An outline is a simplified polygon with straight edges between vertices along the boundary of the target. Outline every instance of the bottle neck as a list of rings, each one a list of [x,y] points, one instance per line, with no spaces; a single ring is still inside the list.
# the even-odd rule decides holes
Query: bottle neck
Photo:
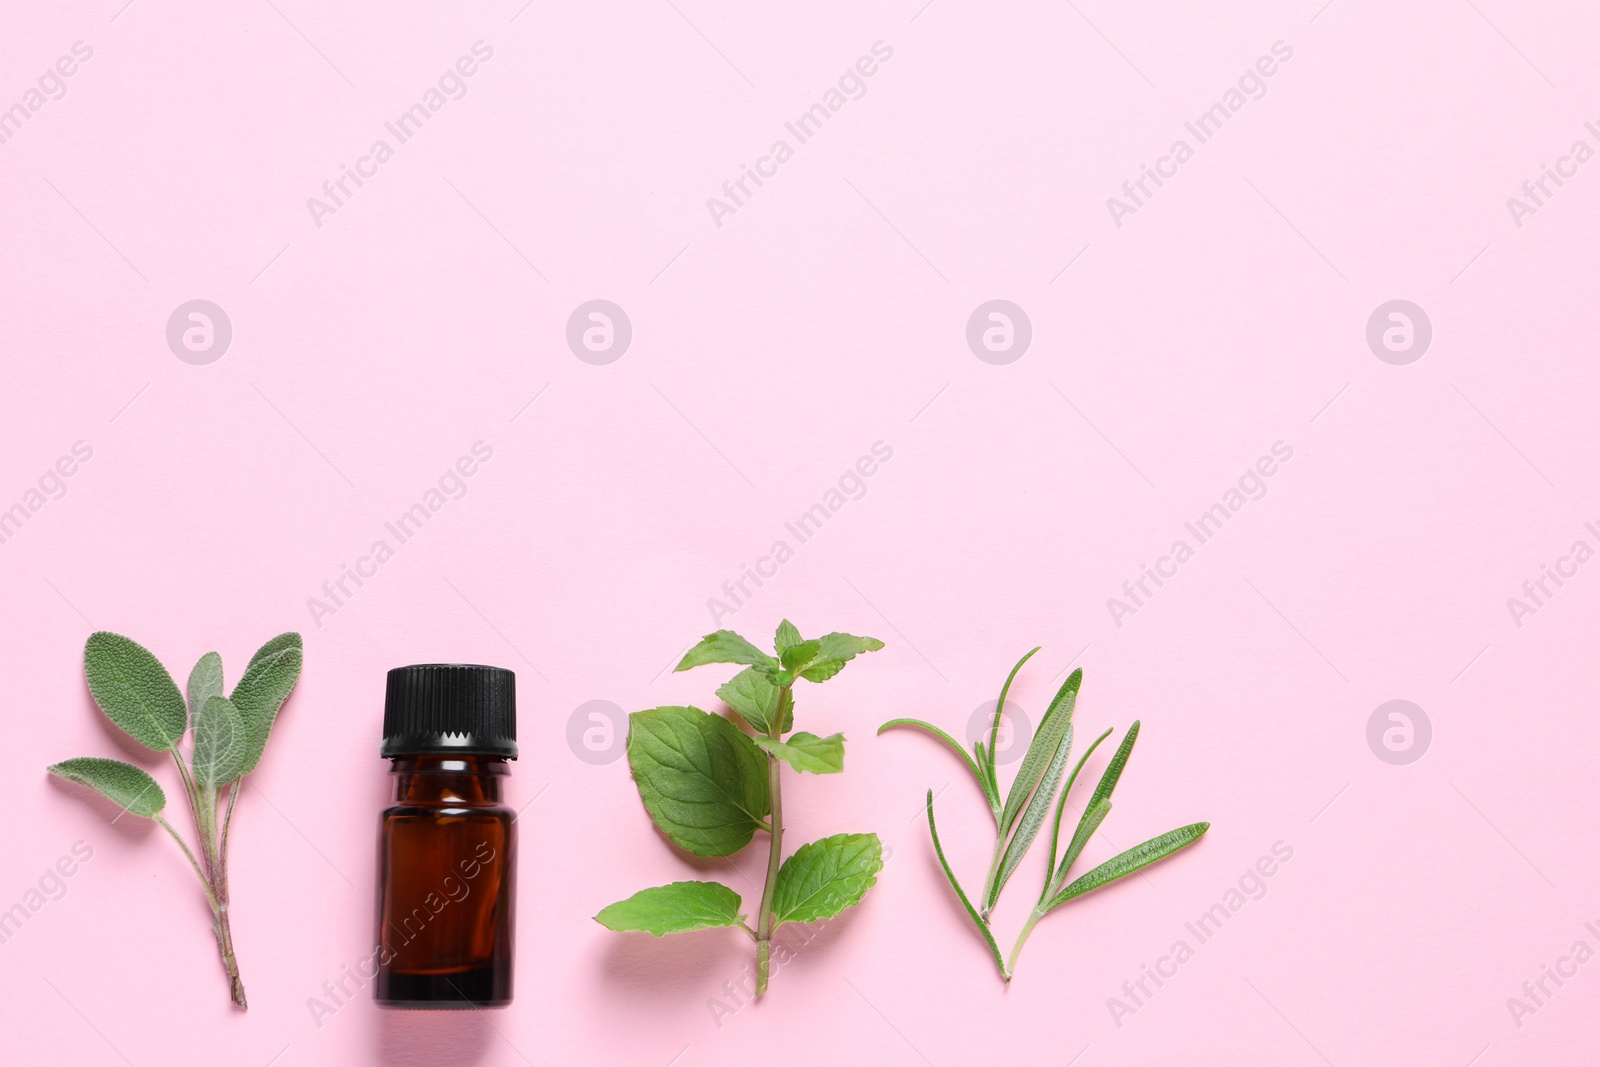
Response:
[[[500,802],[500,779],[510,773],[505,760],[498,757],[475,755],[414,755],[392,759],[391,773],[394,777],[394,801],[401,804],[496,804]]]

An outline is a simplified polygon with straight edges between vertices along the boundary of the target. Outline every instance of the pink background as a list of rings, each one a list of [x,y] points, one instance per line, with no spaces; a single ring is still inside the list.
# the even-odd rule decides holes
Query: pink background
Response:
[[[1591,11],[1576,3],[1332,1],[1209,5],[821,3],[756,10],[698,0],[342,7],[262,0],[218,7],[110,0],[11,7],[0,31],[0,107],[16,103],[79,40],[94,54],[0,149],[6,387],[0,402],[0,507],[17,503],[78,440],[94,455],[0,550],[13,788],[0,880],[0,909],[20,900],[77,840],[95,854],[0,952],[8,1061],[302,1064],[857,1062],[959,1064],[994,1054],[1076,1064],[1500,1064],[1588,1059],[1600,968],[1591,960],[1535,1012],[1515,1020],[1506,1002],[1600,925],[1594,660],[1600,565],[1587,564],[1519,627],[1505,603],[1600,520],[1594,449],[1596,162],[1516,226],[1505,203],[1600,118]],[[663,672],[713,622],[707,604],[880,440],[894,455],[726,624],[764,642],[777,622],[879,635],[889,647],[799,695],[801,728],[849,735],[847,774],[787,781],[793,840],[875,829],[894,853],[874,891],[776,976],[769,1000],[716,1022],[708,1006],[752,955],[729,930],[662,941],[608,934],[588,918],[607,902],[694,871],[653,834],[621,761],[591,766],[568,749],[568,718],[584,702],[714,704],[724,668]],[[363,994],[319,1026],[306,1002],[371,950],[373,827],[389,786],[377,751],[384,670],[407,662],[461,659],[518,670],[523,754],[510,789],[523,818],[517,1005],[493,1016],[380,1014]],[[1144,734],[1090,862],[1186,821],[1214,823],[1198,847],[1042,922],[1006,992],[936,871],[919,804],[932,786],[958,873],[980,883],[991,830],[977,790],[931,740],[872,732],[892,715],[922,714],[957,732],[1034,642],[1046,646],[1015,691],[1035,718],[1069,662],[1085,667],[1080,734],[1143,719]],[[203,651],[220,650],[233,680],[258,642],[290,627],[306,633],[307,671],[240,806],[234,852],[236,935],[251,1011],[231,1010],[194,879],[164,834],[46,777],[45,763],[87,753],[142,759],[176,795],[171,766],[133,748],[93,710],[80,675],[83,638],[102,627],[145,641],[181,677]],[[1105,205],[1280,40],[1294,53],[1247,104],[1120,228]],[[1135,614],[1114,623],[1107,603],[1280,440],[1294,457]],[[337,612],[313,622],[307,604],[480,439],[494,457]],[[319,229],[305,205],[481,39],[494,56]],[[705,206],[879,40],[893,57],[720,228]],[[1107,1006],[1280,841],[1294,856],[1133,1015]],[[1406,367],[1379,361],[1364,338],[1369,314],[1392,298],[1416,302],[1433,322],[1432,347]],[[180,362],[163,334],[172,310],[197,297],[225,308],[235,336],[216,363]],[[634,339],[610,366],[581,362],[564,340],[573,309],[599,297],[626,309]],[[1034,339],[1015,363],[981,362],[964,339],[972,309],[1000,297],[1026,310]],[[1367,746],[1368,717],[1389,699],[1415,701],[1433,724],[1423,759],[1391,766]],[[1005,897],[996,925],[1008,945],[1040,878],[1037,854]],[[756,854],[708,867],[753,902]]]

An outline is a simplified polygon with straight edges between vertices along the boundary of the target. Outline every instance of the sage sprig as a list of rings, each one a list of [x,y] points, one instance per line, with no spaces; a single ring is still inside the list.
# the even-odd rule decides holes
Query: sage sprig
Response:
[[[1090,797],[1065,848],[1061,849],[1061,825],[1068,795],[1093,751],[1113,732],[1109,729],[1094,739],[1061,786],[1073,739],[1072,719],[1083,671],[1073,670],[1050,703],[1002,802],[996,770],[995,749],[1009,689],[1023,666],[1040,648],[1035,647],[1016,662],[1002,687],[987,740],[977,739],[970,754],[946,732],[920,719],[902,718],[883,723],[878,732],[905,725],[927,731],[955,751],[975,778],[989,805],[996,825],[996,838],[983,889],[976,905],[961,886],[946,857],[935,822],[932,789],[927,792],[926,805],[930,834],[942,871],[986,945],[1004,982],[1011,982],[1022,948],[1040,919],[1062,905],[1135,872],[1192,844],[1210,828],[1205,821],[1182,827],[1128,849],[1068,884],[1067,878],[1076,860],[1111,809],[1111,796],[1124,771],[1141,726],[1137,720],[1127,732]],[[1055,807],[1044,886],[1008,957],[1002,955],[991,926],[991,915],[1004,888],[1037,838],[1054,801]]]
[[[91,634],[85,646],[85,676],[95,703],[109,719],[145,748],[172,754],[197,833],[198,849],[193,849],[163,815],[167,796],[152,776],[136,765],[101,757],[79,757],[49,766],[50,773],[98,791],[129,813],[156,821],[176,842],[199,879],[213,917],[212,926],[234,1004],[248,1008],[232,940],[227,861],[231,824],[243,776],[258,766],[275,718],[299,678],[303,655],[300,633],[284,633],[259,648],[230,695],[225,697],[222,658],[213,651],[201,657],[189,675],[185,695],[153,653],[127,637],[104,631]],[[186,731],[193,736],[187,763],[179,746]],[[225,810],[218,818],[224,790],[227,794]]]
[[[738,892],[715,881],[682,881],[647,889],[601,910],[594,918],[610,930],[665,934],[720,927],[738,927],[756,943],[757,956],[756,996],[764,994],[769,983],[772,934],[785,923],[808,923],[834,915],[861,901],[882,867],[882,847],[875,833],[840,833],[805,844],[784,860],[781,766],[803,773],[842,773],[845,736],[795,732],[793,686],[799,678],[818,684],[836,675],[854,656],[884,648],[879,640],[837,632],[806,641],[787,619],[777,627],[772,656],[728,629],[708,635],[684,655],[676,671],[711,663],[734,663],[746,667],[716,691],[755,735],[744,732],[733,719],[687,706],[663,706],[631,714],[627,750],[632,775],[651,820],[675,845],[699,857],[729,856],[748,846],[759,831],[769,836],[768,866],[754,927],[747,923]]]

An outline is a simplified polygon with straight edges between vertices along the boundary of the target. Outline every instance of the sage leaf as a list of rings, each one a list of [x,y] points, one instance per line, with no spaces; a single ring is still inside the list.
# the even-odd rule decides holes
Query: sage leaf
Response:
[[[88,786],[110,799],[124,810],[140,817],[153,818],[165,807],[165,795],[158,783],[141,768],[118,760],[96,757],[81,757],[60,762],[48,767],[49,772],[64,779]]]
[[[1048,814],[1062,776],[1072,743],[1073,727],[1069,721],[1053,758],[1027,806],[1005,851],[996,877],[986,900],[986,905],[992,910],[1004,886],[1020,864]]]
[[[220,655],[215,652],[208,652],[197,661],[189,676],[186,688],[189,722],[189,728],[193,730],[206,701],[213,696],[221,696],[224,692],[223,664]]]
[[[665,706],[631,714],[627,751],[630,766],[644,804],[655,824],[677,845],[698,856],[726,856],[747,845],[769,814],[767,759],[751,739],[726,718],[693,707]]]
[[[1072,672],[1048,707],[1008,793],[1000,821],[1001,837],[1008,836],[1043,774],[1055,757],[1061,738],[1070,723],[1082,677],[1081,669]]]
[[[781,691],[754,667],[747,667],[716,690],[716,695],[737,712],[753,729],[762,734],[771,734],[771,719],[776,713]],[[791,705],[779,732],[787,734],[793,727],[793,711]]]
[[[947,879],[967,913],[984,939],[1002,976],[1007,977],[1007,967],[987,923],[974,907],[957,880],[946,858],[937,833],[933,807],[934,793],[930,788],[927,792],[926,805],[930,834],[938,860]]]
[[[204,704],[196,721],[192,759],[194,778],[202,786],[222,786],[237,779],[243,771],[244,762],[252,750],[252,742],[243,717],[231,701],[221,696],[212,696]]]
[[[754,739],[759,747],[786,762],[797,772],[809,772],[818,774],[841,773],[844,768],[844,735],[839,732],[824,738],[808,732],[800,732],[793,735],[786,741],[777,741],[769,737],[759,736]]]
[[[247,666],[246,670],[255,667],[259,661],[291,649],[303,652],[303,643],[301,635],[297,632],[286,632],[275,637],[263,644],[252,657]]]
[[[685,654],[674,670],[681,671],[709,663],[733,663],[774,667],[778,664],[773,657],[764,653],[738,634],[728,630],[720,630],[706,636]]]
[[[950,735],[938,727],[922,720],[910,718],[901,718],[885,722],[877,730],[878,735],[893,727],[909,726],[924,730],[945,743],[961,758],[984,791],[998,819],[1000,808],[998,796],[992,788],[972,756]]]
[[[1114,857],[1073,882],[1051,899],[1046,907],[1047,912],[1070,900],[1083,895],[1137,871],[1184,848],[1198,840],[1209,828],[1209,822],[1201,822],[1182,827],[1140,844]]]
[[[85,649],[85,672],[88,686],[98,706],[114,723],[145,747],[158,751],[175,748],[186,731],[187,713],[184,697],[167,671],[151,652],[127,637],[101,630],[89,636]]]
[[[845,665],[858,654],[876,651],[885,647],[883,642],[874,638],[858,636],[840,632],[826,634],[817,641],[818,647],[814,657],[809,660],[809,665],[796,671],[801,677],[814,683],[824,682],[840,672]]]
[[[739,912],[740,898],[735,891],[717,882],[681,881],[643,890],[626,899],[604,907],[594,919],[610,930],[621,932],[643,932],[657,936],[708,928],[740,925],[745,917]]]
[[[274,639],[258,650],[229,698],[243,721],[246,745],[237,777],[254,770],[261,758],[276,717],[298,680],[303,660],[300,634],[289,633]]]
[[[860,901],[875,882],[883,861],[880,841],[875,834],[845,834],[834,835],[803,845],[783,863],[778,874],[774,908],[774,927],[787,922],[810,922],[835,915]]]

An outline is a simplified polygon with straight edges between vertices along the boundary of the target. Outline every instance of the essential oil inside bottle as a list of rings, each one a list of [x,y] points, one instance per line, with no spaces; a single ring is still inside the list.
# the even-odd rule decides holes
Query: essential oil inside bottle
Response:
[[[501,802],[501,783],[510,771],[505,761],[515,758],[515,677],[511,670],[476,665],[432,664],[397,668],[389,672],[381,755],[391,760],[395,803],[381,814],[377,880],[378,969],[374,993],[380,1006],[407,1008],[472,1008],[505,1006],[512,1001],[516,834],[513,811]]]

